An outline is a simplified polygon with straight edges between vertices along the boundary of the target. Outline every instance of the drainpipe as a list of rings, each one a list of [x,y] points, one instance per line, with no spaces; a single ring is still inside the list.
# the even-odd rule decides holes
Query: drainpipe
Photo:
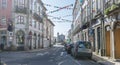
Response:
[[[105,38],[104,35],[105,37],[104,30],[105,32],[104,25],[104,15],[102,13],[101,18],[101,37],[102,35],[101,40],[101,56],[105,56]]]
[[[103,5],[102,7],[103,9],[102,13],[103,13],[101,16],[101,24],[102,28],[101,26],[102,30],[102,40],[101,38],[102,45],[102,49],[101,52],[102,50],[101,56],[105,56],[106,55],[105,50],[105,45],[106,47],[105,42],[105,30],[104,23],[105,25],[104,20],[104,7],[105,3],[106,2],[102,1]]]

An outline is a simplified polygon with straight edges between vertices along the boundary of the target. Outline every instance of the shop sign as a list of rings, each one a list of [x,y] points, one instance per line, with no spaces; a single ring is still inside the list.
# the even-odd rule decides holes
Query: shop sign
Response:
[[[9,32],[9,36],[13,36],[13,32]]]

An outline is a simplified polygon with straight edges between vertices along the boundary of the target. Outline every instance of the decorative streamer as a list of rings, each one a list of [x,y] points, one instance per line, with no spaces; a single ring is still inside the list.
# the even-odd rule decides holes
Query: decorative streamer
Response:
[[[50,7],[59,8],[63,8],[61,7],[55,6],[48,4],[43,4]],[[73,10],[73,8],[65,8],[68,10]]]
[[[48,13],[52,13],[57,12],[63,9],[65,9],[71,6],[73,6],[73,4],[72,4],[65,6],[53,11],[48,12]]]
[[[54,19],[61,20],[65,22],[65,21],[68,22],[72,22],[72,21],[64,19],[63,19],[60,17],[56,17],[49,15],[48,16],[53,18],[51,19]]]

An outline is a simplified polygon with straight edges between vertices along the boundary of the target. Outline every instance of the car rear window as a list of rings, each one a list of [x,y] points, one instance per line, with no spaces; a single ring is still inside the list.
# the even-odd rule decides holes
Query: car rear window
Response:
[[[89,42],[79,42],[79,45],[77,45],[81,48],[86,48],[90,49],[91,47],[91,43]]]

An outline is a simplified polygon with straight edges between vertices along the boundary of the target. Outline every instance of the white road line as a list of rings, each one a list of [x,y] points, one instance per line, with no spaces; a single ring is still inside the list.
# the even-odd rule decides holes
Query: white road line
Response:
[[[38,55],[42,56],[45,54],[42,53],[38,53],[35,55],[40,56]]]
[[[63,56],[64,52],[61,52],[60,56]]]
[[[35,55],[40,56],[38,55],[42,56],[50,53],[48,52],[44,52],[46,53],[38,53]]]
[[[64,63],[66,61],[62,61],[57,64],[60,65]]]

